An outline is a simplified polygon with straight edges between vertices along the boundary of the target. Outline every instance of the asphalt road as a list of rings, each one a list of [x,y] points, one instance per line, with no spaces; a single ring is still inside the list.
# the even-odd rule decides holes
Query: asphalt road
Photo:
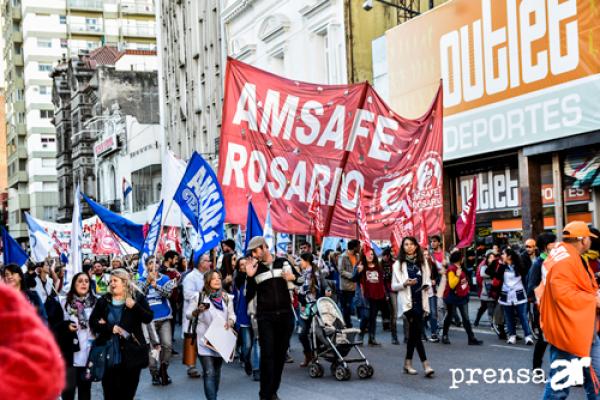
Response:
[[[507,398],[540,399],[543,392],[543,384],[518,383],[518,378],[524,379],[523,371],[519,374],[518,369],[531,367],[533,348],[522,343],[512,346],[500,341],[491,331],[484,318],[484,323],[475,331],[477,337],[484,341],[483,346],[468,346],[466,334],[463,329],[453,327],[450,333],[451,345],[426,343],[425,348],[432,367],[436,370],[434,379],[428,379],[423,376],[420,362],[414,364],[419,373],[416,377],[403,374],[402,369],[406,346],[402,344],[397,346],[391,345],[390,333],[379,330],[378,340],[383,344],[380,348],[364,346],[364,352],[376,371],[370,380],[359,380],[356,373],[356,363],[352,368],[352,377],[350,381],[339,382],[329,373],[329,365],[325,363],[325,376],[317,379],[310,378],[306,369],[299,367],[302,353],[296,334],[292,340],[292,352],[295,362],[286,365],[279,394],[282,399],[330,400],[337,399],[351,400],[418,399],[428,400],[441,399],[482,399]],[[148,369],[143,371],[136,399],[147,400],[169,399],[178,400],[192,400],[204,399],[202,380],[188,378],[180,356],[176,356],[172,361],[170,372],[174,384],[166,387],[155,387],[151,385]],[[258,383],[246,376],[238,362],[223,366],[219,399],[258,399]],[[93,399],[102,399],[101,384],[93,384]],[[583,391],[578,388],[573,391],[571,398],[584,398]],[[469,313],[474,313],[479,303],[472,302]],[[512,383],[507,371],[497,371],[507,369],[512,371]],[[465,375],[461,383],[461,372],[454,369],[462,369]],[[482,369],[473,373],[468,369]],[[175,346],[182,345],[179,339]],[[489,383],[483,377],[484,371]],[[416,353],[414,360],[418,360]]]

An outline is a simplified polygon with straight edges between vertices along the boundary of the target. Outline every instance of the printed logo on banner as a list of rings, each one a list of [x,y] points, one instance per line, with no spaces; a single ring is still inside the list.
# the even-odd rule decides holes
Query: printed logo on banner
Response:
[[[441,207],[443,205],[442,194],[442,162],[439,153],[434,152],[430,152],[424,160],[422,161],[417,169],[417,187],[413,194],[413,209],[423,210],[429,208]]]
[[[195,151],[189,162],[180,184],[175,194],[174,199],[191,223],[197,233],[195,251],[201,253],[218,245],[223,236],[223,225],[225,218],[225,205],[220,185],[212,167]]]

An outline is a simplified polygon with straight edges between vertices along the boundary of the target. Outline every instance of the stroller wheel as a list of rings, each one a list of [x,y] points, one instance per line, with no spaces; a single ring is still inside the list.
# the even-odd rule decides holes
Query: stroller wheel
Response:
[[[357,370],[357,374],[360,380],[361,379],[366,379],[370,377],[370,373],[369,366],[366,364],[362,364],[358,366]]]
[[[323,376],[324,375],[324,371],[323,367],[319,364],[315,363],[311,363],[309,367],[309,375],[313,378],[319,378]]]
[[[335,374],[334,375],[336,379],[336,380],[341,381],[349,380],[351,376],[351,373],[349,368],[345,367],[342,365],[338,365],[335,370]]]
[[[374,367],[373,369],[372,365],[366,365],[366,366],[368,370],[368,378],[371,378],[374,374]]]

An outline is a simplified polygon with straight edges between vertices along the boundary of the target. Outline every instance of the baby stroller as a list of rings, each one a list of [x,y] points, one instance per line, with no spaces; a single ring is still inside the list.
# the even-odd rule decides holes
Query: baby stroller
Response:
[[[360,329],[346,328],[341,311],[333,300],[327,297],[322,297],[310,306],[310,310],[313,315],[310,334],[313,356],[313,360],[309,366],[309,373],[312,378],[318,378],[324,376],[324,369],[319,360],[321,358],[331,363],[330,369],[333,376],[339,381],[349,380],[351,376],[349,363],[361,363],[356,370],[360,379],[367,379],[373,376],[374,369],[358,346],[361,342],[356,341],[360,334]],[[356,358],[347,358],[353,347],[360,357]]]

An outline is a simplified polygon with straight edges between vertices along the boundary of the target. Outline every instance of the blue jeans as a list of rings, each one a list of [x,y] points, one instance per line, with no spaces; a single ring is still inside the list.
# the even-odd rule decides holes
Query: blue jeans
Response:
[[[354,291],[341,291],[339,298],[341,311],[342,311],[344,322],[347,328],[352,328],[352,323],[351,318],[353,302],[354,297],[355,293]]]
[[[221,368],[223,361],[222,357],[204,356],[199,356],[203,371],[204,392],[207,400],[216,400],[220,382]]]
[[[256,371],[260,370],[260,347],[259,343],[258,338],[254,338],[253,341],[251,359],[252,366],[254,371]]]
[[[553,377],[559,369],[561,370],[565,367],[560,367],[556,369],[551,368],[542,399],[545,400],[556,400],[565,399],[569,396],[570,389],[569,387],[559,390],[553,390],[551,384]],[[583,368],[583,372],[584,382],[583,386],[587,400],[600,399],[600,397],[595,392],[593,381],[592,381],[590,368]],[[550,363],[551,367],[555,360],[568,360],[577,359],[578,357],[558,349],[552,345],[550,345]],[[593,361],[596,357],[596,363],[598,363],[598,358],[600,355],[600,341],[595,333],[591,355]],[[561,379],[555,383],[564,383],[566,379]]]
[[[249,326],[239,326],[240,348],[240,358],[243,363],[250,362],[251,353],[252,349],[252,328]]]
[[[527,303],[524,303],[516,305],[508,306],[501,305],[504,312],[505,319],[505,323],[507,327],[509,335],[514,337],[516,334],[516,330],[514,314],[516,312],[524,331],[525,336],[531,336],[531,331],[528,323],[527,316]]]
[[[438,299],[436,295],[429,297],[429,301],[430,313],[428,317],[427,318],[428,323],[429,321],[429,326],[431,334],[432,335],[436,334],[437,335],[439,327],[438,325],[437,314],[437,303]]]

